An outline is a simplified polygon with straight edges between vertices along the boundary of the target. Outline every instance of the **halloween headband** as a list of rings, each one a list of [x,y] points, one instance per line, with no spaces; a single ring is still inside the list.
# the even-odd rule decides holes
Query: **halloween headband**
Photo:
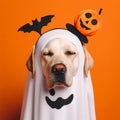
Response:
[[[93,10],[84,10],[80,12],[81,13],[77,15],[74,20],[74,25],[67,23],[66,26],[67,30],[71,32],[77,36],[82,44],[84,43],[88,43],[87,35],[88,36],[94,35],[99,28],[100,28],[101,24],[101,15],[100,17],[102,10],[101,8],[98,13]],[[32,25],[31,25],[28,23],[19,28],[18,31],[23,31],[24,33],[27,32],[35,31],[41,35],[42,35],[41,31],[43,26],[47,26],[50,21],[51,23],[51,19],[55,16],[53,15],[49,15],[47,16],[41,17],[41,21],[36,20],[38,19],[32,20]]]

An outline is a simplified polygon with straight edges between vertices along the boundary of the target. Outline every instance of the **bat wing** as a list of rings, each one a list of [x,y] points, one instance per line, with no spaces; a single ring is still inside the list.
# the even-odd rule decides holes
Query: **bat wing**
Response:
[[[40,27],[43,26],[47,26],[48,23],[52,21],[50,20],[55,16],[53,15],[50,15],[42,17],[40,23]]]
[[[24,25],[17,30],[19,31],[23,31],[24,33],[27,32],[31,32],[33,29],[32,25],[31,25],[28,23]]]

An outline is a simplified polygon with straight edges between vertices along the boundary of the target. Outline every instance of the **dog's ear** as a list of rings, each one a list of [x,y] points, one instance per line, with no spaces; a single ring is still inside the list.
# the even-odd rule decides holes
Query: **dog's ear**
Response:
[[[83,46],[85,55],[85,59],[84,68],[84,73],[87,78],[88,72],[92,67],[94,63],[93,59],[85,46]]]
[[[32,52],[29,58],[26,63],[27,69],[32,72],[32,76],[34,77],[35,71],[35,63],[34,59],[35,51],[35,46],[34,44],[32,51]]]

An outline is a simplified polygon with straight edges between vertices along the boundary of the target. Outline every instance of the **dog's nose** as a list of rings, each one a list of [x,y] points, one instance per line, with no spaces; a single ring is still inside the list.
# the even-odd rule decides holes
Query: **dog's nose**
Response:
[[[52,68],[52,73],[57,74],[55,75],[60,74],[65,74],[66,70],[66,69],[65,65],[60,63],[61,64],[55,64]]]

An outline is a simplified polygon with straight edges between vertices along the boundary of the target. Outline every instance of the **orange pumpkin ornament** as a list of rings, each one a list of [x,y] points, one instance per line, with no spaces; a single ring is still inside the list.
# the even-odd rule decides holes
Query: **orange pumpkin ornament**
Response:
[[[101,27],[102,21],[101,15],[102,9],[99,9],[101,10],[97,13],[96,11],[92,10],[84,10],[79,13],[81,14],[78,14],[74,20],[74,25],[76,29],[84,35],[87,36],[91,36],[95,34],[97,30]]]

